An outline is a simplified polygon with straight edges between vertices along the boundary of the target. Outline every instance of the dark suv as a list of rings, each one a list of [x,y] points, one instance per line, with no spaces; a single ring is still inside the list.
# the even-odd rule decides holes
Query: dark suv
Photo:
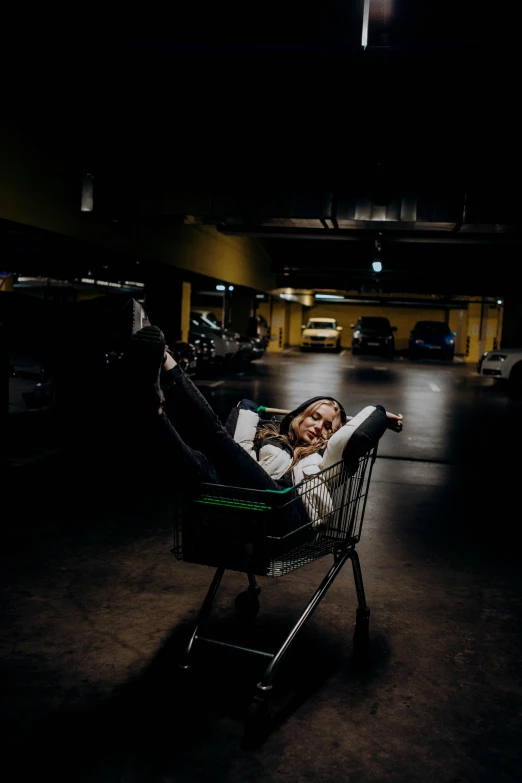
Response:
[[[389,320],[384,317],[364,316],[359,318],[355,324],[350,324],[353,330],[352,341],[352,355],[369,354],[377,354],[386,356],[392,358],[395,352],[395,342],[394,333],[398,327],[392,326]]]
[[[455,345],[454,340],[455,334],[446,322],[440,321],[418,321],[411,332],[409,342],[409,357],[413,359],[425,356],[432,358],[439,358],[453,360],[455,351]]]

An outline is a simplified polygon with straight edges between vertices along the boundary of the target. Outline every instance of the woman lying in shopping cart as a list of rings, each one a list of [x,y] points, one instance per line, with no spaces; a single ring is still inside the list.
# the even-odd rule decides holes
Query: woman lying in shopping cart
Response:
[[[203,482],[220,483],[238,487],[278,490],[292,486],[343,459],[352,460],[369,450],[388,429],[399,432],[403,426],[403,415],[388,412],[380,405],[368,406],[350,418],[340,403],[331,396],[320,396],[307,400],[283,418],[279,426],[261,422],[258,405],[250,400],[242,400],[232,412],[224,426],[204,397],[168,351],[162,331],[157,326],[147,326],[133,335],[123,359],[124,376],[131,381],[132,396],[127,396],[128,412],[138,424],[138,416],[161,457],[162,464],[174,470],[181,487],[189,489]]]

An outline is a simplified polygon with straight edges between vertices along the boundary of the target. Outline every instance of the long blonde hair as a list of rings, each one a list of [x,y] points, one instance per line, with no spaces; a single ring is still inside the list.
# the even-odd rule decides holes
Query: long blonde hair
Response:
[[[280,434],[278,423],[265,422],[259,428],[255,436],[254,445],[260,445],[263,440],[268,439],[278,441],[289,446],[293,453],[292,461],[285,473],[292,469],[300,460],[309,455],[324,450],[330,436],[342,426],[340,405],[334,400],[326,398],[314,402],[294,417],[290,423],[288,434]],[[332,422],[332,428],[327,436],[317,438],[313,444],[300,445],[298,432],[300,424],[306,417],[312,415],[323,403],[329,406],[335,411],[335,416]]]

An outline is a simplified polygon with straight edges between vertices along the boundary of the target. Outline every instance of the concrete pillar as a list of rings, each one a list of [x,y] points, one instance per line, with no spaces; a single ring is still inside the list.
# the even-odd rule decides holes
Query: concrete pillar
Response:
[[[181,318],[181,340],[188,342],[189,337],[190,321],[191,299],[191,283],[187,281],[182,281],[182,295]]]
[[[487,302],[482,298],[480,312],[480,337],[478,349],[478,357],[485,351],[489,351],[493,350],[499,346],[501,333],[500,312],[500,307],[494,302]]]
[[[286,343],[290,346],[300,346],[302,331],[301,327],[303,323],[303,308],[301,304],[289,301],[287,309],[287,330]]]
[[[271,303],[272,297],[269,297],[269,301],[267,302],[264,301],[260,303],[258,300],[256,308],[256,313],[263,316],[268,324],[269,328],[271,327]]]
[[[284,345],[285,313],[285,307],[286,303],[282,300],[272,296],[271,308],[270,327],[270,340],[267,348],[267,352],[282,352]]]
[[[449,311],[449,325],[451,330],[456,333],[455,340],[455,354],[465,356],[467,331],[468,311],[464,308],[462,309]]]
[[[0,291],[4,291],[12,292],[14,289],[14,277],[12,273],[8,271],[2,271],[0,274]]]
[[[493,351],[503,346],[501,342],[503,327],[504,309],[503,305],[497,305],[498,309],[496,325],[496,331],[495,336],[493,342]]]
[[[501,308],[496,303],[488,302],[484,307],[483,318],[483,322],[481,346],[481,352],[494,350],[499,347],[501,331]]]
[[[480,337],[481,331],[482,301],[469,302],[468,309],[468,325],[466,338],[465,357],[465,361],[471,363],[476,363],[480,355]]]
[[[248,334],[250,318],[253,314],[253,300],[256,292],[240,287],[236,287],[230,292],[229,313],[229,328],[243,335]]]

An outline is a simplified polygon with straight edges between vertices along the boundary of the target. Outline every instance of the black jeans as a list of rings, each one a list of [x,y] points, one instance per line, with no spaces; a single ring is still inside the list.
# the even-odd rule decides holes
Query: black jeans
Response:
[[[152,424],[161,454],[177,471],[180,480],[191,485],[201,482],[221,483],[245,488],[279,490],[287,486],[272,479],[266,472],[229,434],[217,415],[187,374],[178,366],[164,374],[163,385],[165,396],[164,412]]]
[[[158,414],[158,403],[139,395],[133,395],[132,387],[121,401],[123,412],[119,418],[121,431],[120,448],[121,459],[130,465],[126,483],[132,492],[184,493],[188,497],[198,493],[201,483],[223,484],[227,486],[261,490],[279,490],[289,488],[286,480],[276,481],[235,441],[207,401],[185,372],[178,366],[162,375],[162,386],[165,396],[162,414]],[[293,497],[293,492],[272,497],[274,511],[270,518],[271,535],[284,538],[278,546],[290,548],[299,544],[297,537],[309,520],[300,497]],[[312,529],[303,533],[308,540]]]

